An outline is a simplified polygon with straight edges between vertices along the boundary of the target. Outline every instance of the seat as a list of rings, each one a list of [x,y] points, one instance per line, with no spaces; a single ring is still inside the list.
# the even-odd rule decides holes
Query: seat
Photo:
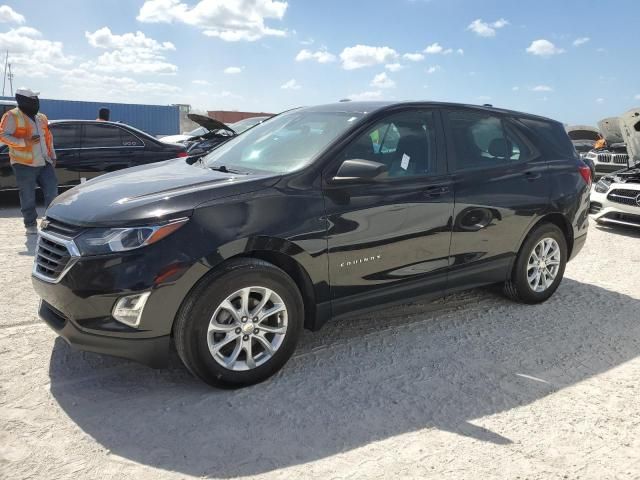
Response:
[[[421,175],[429,172],[429,142],[425,132],[421,132],[416,134],[412,133],[401,137],[398,143],[390,170],[390,176],[413,175]],[[409,162],[406,169],[402,168],[402,160],[405,155],[409,157]]]
[[[489,145],[488,152],[492,157],[502,160],[508,161],[511,157],[513,153],[513,144],[509,141],[503,138],[496,138],[491,141]]]

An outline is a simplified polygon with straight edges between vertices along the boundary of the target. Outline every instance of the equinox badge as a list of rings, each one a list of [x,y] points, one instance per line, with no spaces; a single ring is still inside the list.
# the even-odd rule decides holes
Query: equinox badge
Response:
[[[381,259],[381,255],[379,253],[378,255],[374,255],[367,257],[351,260],[342,262],[340,265],[340,268],[348,267],[353,266],[359,264],[370,262],[373,262]]]

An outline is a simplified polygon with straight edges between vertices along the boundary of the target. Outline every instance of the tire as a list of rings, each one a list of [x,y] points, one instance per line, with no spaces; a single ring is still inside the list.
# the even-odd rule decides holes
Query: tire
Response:
[[[545,223],[534,228],[527,237],[518,254],[512,271],[511,278],[504,284],[504,292],[509,298],[523,303],[532,304],[542,303],[551,297],[560,284],[565,270],[567,259],[567,242],[563,232],[555,224]],[[542,241],[549,241],[542,246],[543,250],[547,246],[557,246],[558,256],[548,256],[547,261],[551,266],[536,269],[536,263],[533,259],[533,265],[529,265],[535,248],[539,249]],[[536,272],[543,272],[539,277],[539,284],[535,285]],[[551,281],[550,274],[554,270],[555,274]],[[530,274],[533,278],[534,286],[530,282]],[[551,247],[548,252],[556,252]],[[554,268],[557,260],[557,270]],[[542,250],[536,250],[539,254]]]
[[[304,325],[304,309],[302,297],[295,283],[284,271],[265,261],[249,258],[233,260],[224,264],[220,270],[205,278],[189,295],[177,315],[173,330],[176,349],[183,363],[192,374],[212,386],[234,388],[251,385],[264,381],[281,369],[293,353]],[[242,294],[248,290],[247,302]],[[270,312],[277,312],[258,320]],[[268,352],[266,341],[272,346]],[[267,296],[266,304],[261,302]]]

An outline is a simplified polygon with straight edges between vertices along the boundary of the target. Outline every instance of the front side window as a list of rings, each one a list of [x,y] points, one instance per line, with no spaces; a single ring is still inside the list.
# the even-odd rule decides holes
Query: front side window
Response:
[[[386,164],[389,178],[408,176],[418,176],[436,172],[437,167],[435,153],[435,126],[432,112],[416,111],[410,111],[391,115],[373,126],[348,146],[342,154],[342,160],[357,159],[363,159]]]
[[[323,112],[294,110],[277,116],[248,130],[241,135],[233,138],[214,150],[202,160],[202,164],[210,168],[225,168],[238,171],[255,170],[276,173],[286,173],[298,170],[308,165],[336,138],[350,128],[361,118],[361,114],[346,112]]]

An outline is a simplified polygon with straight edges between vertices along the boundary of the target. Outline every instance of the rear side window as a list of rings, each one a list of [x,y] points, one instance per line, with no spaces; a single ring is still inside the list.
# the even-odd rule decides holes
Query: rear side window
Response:
[[[517,120],[530,129],[541,143],[541,148],[555,156],[570,158],[576,158],[577,154],[573,145],[563,126],[560,123],[529,118],[520,118]]]
[[[88,124],[84,126],[83,148],[118,147],[122,146],[120,129],[116,127],[108,125]]]
[[[464,111],[446,111],[455,155],[455,169],[459,170],[505,166],[534,159],[538,154],[534,145],[515,124],[509,121],[504,121],[499,117],[482,112]]]
[[[137,137],[130,133],[122,129],[119,129],[121,133],[121,145],[124,146],[144,146],[144,145],[141,140],[140,141]]]
[[[78,148],[80,143],[80,133],[79,135],[80,125],[68,124],[55,124],[50,127],[54,142],[55,149],[65,149]]]

